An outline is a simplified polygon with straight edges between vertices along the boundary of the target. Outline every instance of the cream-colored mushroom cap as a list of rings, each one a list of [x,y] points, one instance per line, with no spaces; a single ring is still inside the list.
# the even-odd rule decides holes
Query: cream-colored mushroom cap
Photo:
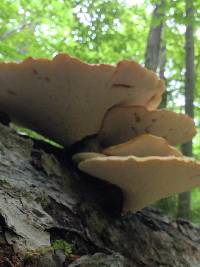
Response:
[[[114,156],[103,157],[88,159],[79,163],[79,169],[86,173],[104,180],[116,185],[122,189],[125,199],[124,210],[129,211],[138,211],[156,201],[174,194],[184,192],[200,185],[200,163],[191,159],[174,157],[149,157],[141,158],[133,156],[124,157]]]
[[[118,103],[130,101],[132,103],[147,106],[151,108],[159,106],[160,98],[164,90],[163,82],[152,72],[142,67],[134,61],[122,61],[118,65],[114,66],[104,64],[98,65],[91,65],[84,63],[77,59],[61,53],[52,60],[42,59],[34,59],[30,58],[20,63],[0,63],[0,110],[8,113],[13,120],[26,127],[33,129],[59,143],[65,145],[70,145],[81,140],[86,137],[98,133],[103,118],[107,110]]]
[[[156,73],[143,67],[134,61],[132,60],[123,60],[117,64],[117,67],[115,73],[112,77],[110,84],[113,88],[131,88],[134,92],[134,97],[127,100],[126,103],[130,103],[132,105],[139,105],[147,107],[149,109],[156,109],[159,105],[161,101],[163,92],[165,91],[164,81],[159,79],[156,74]],[[134,70],[134,76],[132,75]],[[151,92],[154,91],[154,94]],[[141,102],[141,104],[138,103]]]
[[[142,134],[148,133],[157,136],[162,137],[167,140],[167,142],[173,145],[184,143],[192,139],[196,132],[195,125],[192,119],[188,116],[184,114],[177,113],[167,110],[163,109],[155,110],[149,110],[144,107],[123,105],[119,105],[110,109],[105,116],[103,120],[101,128],[99,132],[98,138],[101,144],[105,147],[122,143]]]
[[[109,147],[103,150],[102,153],[111,156],[128,156],[133,155],[138,157],[157,156],[172,156],[181,157],[183,156],[181,152],[177,149],[174,147],[170,146],[164,138],[156,136],[149,134],[144,134],[139,136],[138,136],[124,143],[122,143],[118,145]]]

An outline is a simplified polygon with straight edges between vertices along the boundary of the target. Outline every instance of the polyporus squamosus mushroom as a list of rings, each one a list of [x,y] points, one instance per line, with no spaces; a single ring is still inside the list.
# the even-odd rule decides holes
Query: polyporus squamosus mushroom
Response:
[[[172,156],[181,157],[183,156],[181,152],[177,149],[176,148],[171,146],[167,143],[166,139],[149,134],[144,134],[139,136],[138,136],[124,143],[122,143],[118,145],[113,146],[103,150],[102,153],[109,156],[128,156],[133,155],[138,157],[157,156]]]
[[[190,140],[195,133],[194,122],[187,116],[164,110],[153,110],[159,106],[164,89],[163,82],[152,72],[142,67],[133,61],[122,61],[116,66],[104,65],[89,65],[67,55],[57,55],[53,60],[41,59],[35,60],[30,58],[19,64],[15,63],[0,63],[0,101],[1,111],[6,112],[14,120],[27,127],[37,131],[61,144],[69,146],[89,136],[98,134],[99,139],[104,147],[121,143],[142,134],[147,133],[163,137],[172,145]],[[124,209],[136,211],[163,197],[190,189],[200,184],[200,164],[190,159],[183,157],[174,149],[164,144],[162,140],[152,136],[150,143],[145,136],[145,141],[150,151],[144,154],[143,145],[137,146],[137,140],[131,142],[130,149],[126,143],[114,148],[108,148],[104,153],[119,153],[126,154],[131,152],[144,157],[128,156],[110,156],[94,153],[83,153],[74,156],[74,160],[79,164],[80,170],[119,186],[124,193],[125,199]],[[157,143],[153,149],[152,141]],[[149,154],[157,154],[160,156],[149,156]],[[159,149],[165,149],[161,153]]]
[[[0,63],[0,109],[7,112],[11,119],[26,127],[37,131],[42,134],[59,143],[68,146],[88,136],[97,134],[106,111],[114,105],[124,102],[130,102],[135,105],[140,105],[145,106],[151,109],[155,108],[159,105],[164,88],[163,82],[157,78],[156,74],[142,67],[134,61],[123,61],[114,66],[104,64],[98,65],[91,65],[84,63],[77,59],[61,53],[52,60],[42,59],[34,59],[30,58],[19,64],[15,63]]]
[[[162,198],[189,190],[200,185],[200,163],[192,159],[175,157],[174,156],[164,157],[144,157],[144,158],[132,156],[126,156],[122,157],[116,156],[112,156],[108,157],[95,157],[81,161],[79,164],[79,169],[89,174],[119,186],[123,192],[125,201],[124,204],[124,211],[132,211],[134,212],[139,210]]]
[[[174,112],[164,109],[154,110],[149,110],[144,107],[138,106],[123,105],[119,105],[110,109],[106,114],[103,120],[101,128],[98,137],[101,144],[106,147],[128,141],[134,137],[147,133],[161,137],[165,138],[171,145],[174,145],[184,143],[192,139],[196,132],[195,125],[192,119],[188,116],[184,114],[178,114]]]

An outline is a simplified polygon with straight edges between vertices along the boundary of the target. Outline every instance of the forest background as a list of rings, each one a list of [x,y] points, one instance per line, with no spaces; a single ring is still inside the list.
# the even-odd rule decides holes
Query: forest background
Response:
[[[177,112],[185,112],[194,118],[197,129],[197,134],[193,140],[180,148],[186,156],[193,156],[200,161],[200,78],[198,74],[200,70],[200,1],[188,0],[80,0],[0,0],[0,61],[20,61],[30,56],[36,58],[40,57],[51,58],[57,54],[65,52],[77,57],[89,63],[107,63],[114,64],[123,59],[132,59],[157,72],[160,77],[165,80],[167,90],[160,105]],[[189,192],[159,201],[155,205],[171,216],[189,219],[196,223],[200,224],[200,188]],[[32,137],[39,137],[34,133],[26,130]]]

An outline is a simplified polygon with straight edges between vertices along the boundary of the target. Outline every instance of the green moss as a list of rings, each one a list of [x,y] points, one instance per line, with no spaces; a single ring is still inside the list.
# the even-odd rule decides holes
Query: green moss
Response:
[[[9,189],[12,188],[12,185],[8,182],[6,178],[3,177],[3,179],[1,176],[0,181],[0,187],[3,188]]]
[[[47,195],[48,194],[43,193],[43,195],[39,196],[35,199],[36,202],[41,204],[43,208],[44,207],[47,207],[49,204],[49,199]]]
[[[25,255],[25,260],[32,259],[30,258],[42,256],[50,252],[53,252],[55,250],[63,250],[67,257],[68,256],[71,254],[72,254],[73,246],[74,245],[70,244],[64,240],[56,240],[52,242],[51,246],[42,247],[34,250],[27,250],[26,254]]]
[[[53,240],[52,246],[54,250],[59,250],[57,249],[63,250],[66,255],[68,255],[72,254],[73,246],[74,245],[70,244],[64,240],[55,240],[54,242]]]
[[[29,259],[33,257],[37,257],[42,256],[46,254],[51,251],[53,251],[53,248],[50,246],[45,246],[47,247],[42,247],[35,250],[28,250],[25,255],[25,259]]]

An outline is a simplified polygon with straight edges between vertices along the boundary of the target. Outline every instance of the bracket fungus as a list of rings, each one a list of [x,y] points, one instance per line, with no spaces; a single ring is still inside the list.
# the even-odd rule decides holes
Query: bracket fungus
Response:
[[[6,113],[11,119],[26,127],[36,131],[65,146],[78,146],[87,140],[86,144],[95,138],[98,144],[99,151],[84,148],[84,153],[75,154],[72,159],[77,163],[80,170],[94,176],[119,186],[124,194],[125,201],[123,210],[137,211],[161,198],[177,193],[185,191],[200,185],[200,163],[192,159],[186,158],[175,148],[171,146],[191,140],[196,131],[193,120],[186,115],[162,109],[155,109],[159,106],[164,90],[164,83],[151,71],[132,61],[125,60],[120,62],[115,66],[103,64],[97,65],[90,65],[65,54],[61,54],[50,60],[29,58],[21,63],[0,63],[0,111]]]
[[[119,186],[124,194],[124,211],[132,211],[134,212],[139,210],[162,198],[178,193],[186,191],[200,185],[200,162],[194,161],[193,159],[174,157],[175,156],[163,157],[149,157],[121,156],[123,157],[115,156],[111,156],[107,157],[95,157],[81,161],[79,164],[79,169],[89,174]]]
[[[119,105],[110,109],[106,114],[103,120],[101,128],[98,137],[101,144],[105,147],[125,142],[134,137],[147,133],[165,138],[171,145],[175,145],[179,144],[184,143],[192,139],[196,132],[195,125],[192,119],[188,116],[184,114],[177,113],[164,109],[153,110],[149,110],[141,106]]]
[[[21,63],[0,63],[0,103],[1,111],[6,111],[11,119],[26,127],[33,129],[55,141],[65,146],[69,146],[83,139],[84,137],[97,134],[106,111],[114,105],[125,102],[130,102],[135,105],[147,106],[149,108],[155,108],[159,105],[164,88],[163,82],[153,72],[141,67],[137,62],[125,60],[114,66],[104,64],[96,65],[89,65],[77,59],[64,54],[59,54],[53,60],[28,58]]]

